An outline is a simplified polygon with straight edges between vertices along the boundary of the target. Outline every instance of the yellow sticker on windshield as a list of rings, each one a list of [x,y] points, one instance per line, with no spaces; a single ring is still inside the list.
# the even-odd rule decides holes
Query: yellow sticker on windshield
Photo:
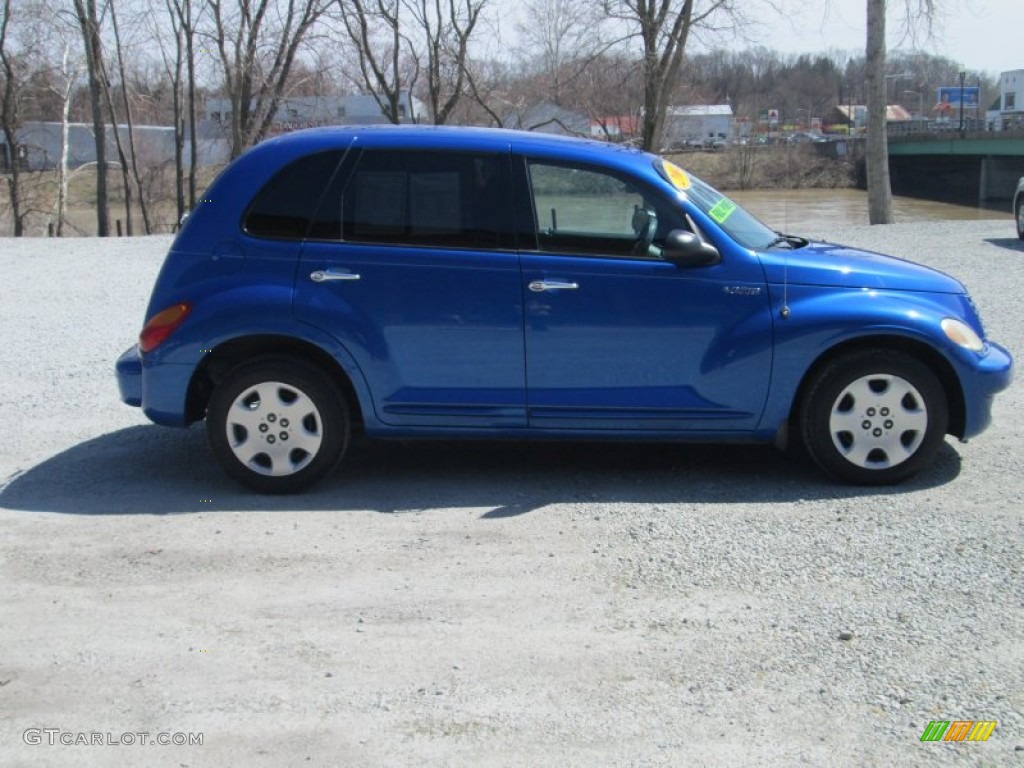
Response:
[[[679,190],[687,190],[691,185],[690,178],[684,170],[673,163],[663,160],[662,163],[665,173],[672,184]]]
[[[737,208],[736,204],[726,198],[722,198],[710,209],[708,213],[717,223],[722,224],[728,219]]]

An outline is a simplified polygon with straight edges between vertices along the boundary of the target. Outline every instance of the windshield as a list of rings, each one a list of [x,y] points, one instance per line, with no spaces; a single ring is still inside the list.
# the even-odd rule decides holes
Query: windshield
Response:
[[[771,246],[779,241],[779,235],[733,201],[704,182],[684,171],[668,161],[660,160],[657,164],[659,172],[680,191],[699,209],[711,218],[731,237],[739,244],[750,249],[763,249]]]

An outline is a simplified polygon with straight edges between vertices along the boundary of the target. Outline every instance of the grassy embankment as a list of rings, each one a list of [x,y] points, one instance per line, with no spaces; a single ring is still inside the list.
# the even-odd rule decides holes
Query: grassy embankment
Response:
[[[26,236],[46,236],[50,224],[56,222],[57,176],[55,171],[22,172],[23,210],[29,211],[26,223]],[[96,177],[95,166],[84,166],[71,172],[68,182],[68,197],[64,229],[64,236],[91,236],[96,234]],[[178,218],[176,209],[173,167],[164,167],[149,171],[144,181],[153,233],[171,233]],[[116,222],[120,220],[123,234],[127,234],[124,187],[120,170],[115,167],[108,171],[108,200],[112,234],[116,234]],[[9,201],[6,192],[0,200],[0,236],[10,236],[13,231]],[[200,195],[219,170],[219,168],[200,168],[197,191]],[[144,234],[145,230],[137,199],[133,198],[132,211],[134,235]]]
[[[851,188],[856,186],[856,160],[851,157],[833,157],[820,154],[813,145],[779,145],[775,146],[737,146],[716,152],[703,151],[666,155],[682,167],[721,190],[760,189]]]

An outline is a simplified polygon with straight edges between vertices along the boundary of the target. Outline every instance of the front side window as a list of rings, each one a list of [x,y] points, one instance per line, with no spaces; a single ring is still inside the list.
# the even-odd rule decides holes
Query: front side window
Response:
[[[651,244],[659,242],[671,229],[685,226],[680,213],[672,211],[665,203],[626,179],[605,170],[529,160],[529,182],[533,199],[538,247],[541,251],[582,255],[657,258],[657,250],[649,248]]]
[[[347,242],[452,248],[470,248],[489,249],[501,247],[509,227],[506,221],[509,215],[508,156],[459,152],[389,151],[367,150],[362,155],[337,203],[341,209],[343,224],[342,238]]]
[[[747,248],[768,248],[777,238],[777,233],[765,225],[744,209],[724,195],[702,181],[691,176],[691,185],[686,191],[687,196],[694,205],[710,217],[739,244]]]
[[[770,247],[785,240],[747,211],[709,185],[670,162],[659,158],[654,165],[659,174],[687,197],[691,203],[715,221],[722,230],[743,247],[753,249]]]

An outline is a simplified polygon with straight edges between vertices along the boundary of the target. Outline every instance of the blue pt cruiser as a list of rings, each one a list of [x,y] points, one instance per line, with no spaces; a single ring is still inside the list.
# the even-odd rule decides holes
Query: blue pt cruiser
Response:
[[[774,232],[718,191],[664,159],[629,148],[592,141],[486,129],[395,127],[341,127],[300,132],[267,141],[236,160],[217,178],[179,232],[158,277],[138,342],[116,362],[121,396],[158,424],[181,427],[205,417],[211,449],[228,474],[261,493],[296,492],[325,476],[342,459],[354,428],[376,437],[545,438],[800,442],[821,469],[846,482],[879,484],[899,482],[930,464],[947,433],[966,440],[988,427],[993,396],[1011,382],[1011,358],[987,337],[962,284],[945,274],[895,258]]]

